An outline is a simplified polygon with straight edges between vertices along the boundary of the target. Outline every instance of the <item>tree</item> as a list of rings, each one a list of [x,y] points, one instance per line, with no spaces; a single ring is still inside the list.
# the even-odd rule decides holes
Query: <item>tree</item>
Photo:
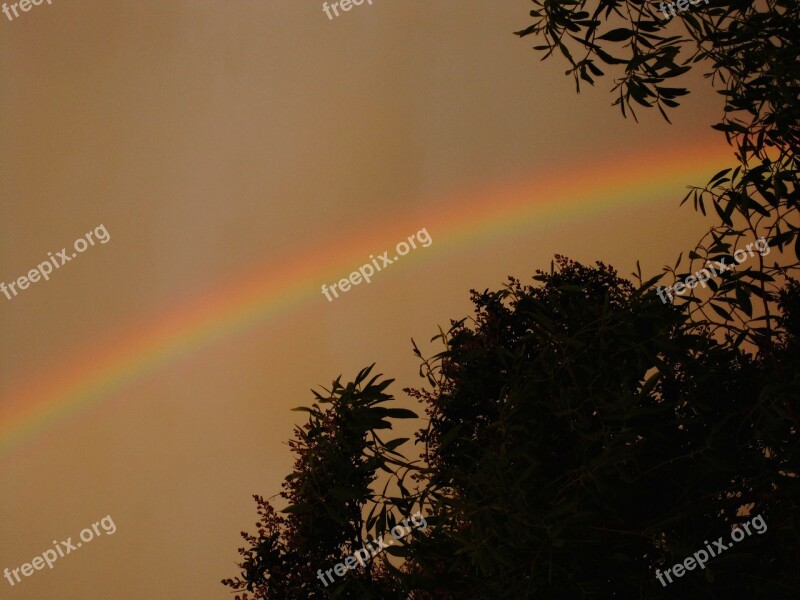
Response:
[[[559,257],[556,269],[536,276],[542,287],[524,286],[514,279],[502,291],[474,294],[477,315],[471,326],[460,320],[442,337],[447,348],[426,365],[434,386],[414,393],[428,404],[430,423],[420,436],[430,469],[419,477],[421,500],[438,519],[430,534],[413,547],[411,583],[435,598],[717,597],[790,598],[800,588],[798,531],[792,516],[800,491],[797,484],[798,449],[796,428],[777,402],[782,389],[792,389],[792,404],[799,404],[795,376],[787,373],[798,364],[785,348],[775,348],[788,377],[777,383],[769,363],[734,346],[693,332],[682,310],[665,306],[652,291],[652,282],[633,286],[602,263],[592,269]],[[668,568],[744,521],[743,506],[769,523],[769,535],[750,538],[707,566],[706,576],[680,579],[664,589],[655,578],[655,568]],[[788,303],[800,300],[795,291],[786,296]],[[796,347],[797,340],[787,334],[786,343]]]
[[[303,428],[297,427],[290,448],[296,457],[293,473],[286,478],[280,497],[289,504],[280,514],[269,501],[255,495],[260,517],[257,536],[241,532],[249,547],[238,550],[244,559],[240,576],[222,582],[243,594],[236,598],[316,599],[329,597],[333,593],[342,598],[392,598],[394,583],[385,576],[380,562],[370,559],[366,569],[349,572],[347,579],[337,583],[320,574],[365,545],[363,510],[374,496],[370,488],[378,470],[390,471],[395,448],[405,440],[401,439],[384,442],[377,432],[392,429],[388,418],[409,418],[417,416],[411,411],[383,406],[392,398],[383,391],[393,382],[376,375],[367,380],[373,367],[362,369],[353,382],[343,385],[338,378],[325,393],[313,392],[318,403],[296,409],[308,413],[308,421]]]
[[[692,199],[694,207],[705,215],[707,207],[713,207],[721,222],[689,254],[689,271],[673,274],[682,279],[710,260],[732,263],[738,241],[748,242],[764,236],[771,247],[782,248],[793,243],[795,258],[800,259],[798,152],[800,145],[800,50],[800,5],[794,0],[710,0],[665,21],[659,4],[648,0],[533,0],[532,24],[516,33],[521,37],[534,36],[543,43],[534,47],[547,59],[557,52],[568,61],[579,92],[581,81],[592,84],[609,69],[617,74],[612,88],[623,114],[635,114],[636,105],[646,110],[656,106],[665,119],[688,91],[678,85],[682,76],[700,64],[711,69],[705,74],[723,99],[723,119],[712,127],[722,132],[734,148],[734,165],[712,176],[705,187],[692,187],[683,202]],[[785,256],[781,265],[764,262],[725,274],[722,283],[709,281],[713,293],[705,298],[689,295],[691,317],[702,327],[709,326],[743,341],[766,345],[775,327],[777,293],[788,277],[794,276],[800,263]],[[762,309],[753,314],[755,300]]]

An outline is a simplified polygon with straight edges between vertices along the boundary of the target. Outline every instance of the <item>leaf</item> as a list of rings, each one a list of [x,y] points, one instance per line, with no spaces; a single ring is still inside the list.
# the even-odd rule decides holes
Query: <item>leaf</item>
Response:
[[[394,440],[389,441],[384,445],[389,451],[393,451],[400,446],[406,442],[411,438],[398,438]]]
[[[773,282],[774,278],[768,274],[760,271],[749,269],[742,274],[759,281],[769,282]]]
[[[800,235],[798,235],[795,241],[794,250],[795,254],[798,259],[800,259]]]
[[[603,76],[604,72],[596,66],[593,62],[594,61],[587,61],[587,66],[592,73],[596,76]]]
[[[709,184],[711,187],[716,182],[721,179],[726,175],[732,170],[731,168],[727,168],[722,170],[717,173],[710,179]]]
[[[610,31],[603,35],[598,37],[598,39],[610,41],[615,42],[623,41],[633,36],[633,31],[629,29],[625,28],[617,28]]]
[[[660,274],[655,276],[651,278],[644,282],[640,288],[640,291],[643,291],[649,288],[654,284],[664,277],[665,273]]]
[[[715,312],[722,317],[727,320],[732,320],[731,314],[726,310],[720,306],[712,302],[710,305]]]
[[[620,59],[613,56],[604,51],[599,48],[593,48],[598,57],[605,63],[611,65],[620,64],[624,64],[627,62],[623,59]]]
[[[736,286],[736,296],[739,307],[750,317],[752,316],[752,306],[748,292],[744,288],[743,286]]]
[[[729,215],[721,208],[716,198],[713,202],[714,207],[716,211],[723,223],[729,227],[732,227],[733,225]]]
[[[401,408],[386,408],[385,411],[385,415],[394,418],[402,419],[411,418],[418,418],[418,415],[414,412],[410,410]]]

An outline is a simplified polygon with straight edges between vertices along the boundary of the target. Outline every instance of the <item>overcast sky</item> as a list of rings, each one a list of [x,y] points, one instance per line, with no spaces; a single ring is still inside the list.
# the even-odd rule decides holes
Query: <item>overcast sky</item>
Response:
[[[300,260],[316,290],[298,294],[273,314],[209,341],[204,339],[107,389],[84,411],[43,424],[0,456],[0,569],[17,567],[110,514],[117,528],[13,586],[0,578],[0,597],[37,600],[45,598],[227,598],[219,579],[235,575],[239,534],[257,520],[251,494],[274,495],[291,464],[286,442],[301,414],[288,409],[311,401],[310,389],[376,361],[379,370],[398,380],[393,389],[420,384],[410,339],[428,350],[437,326],[470,314],[469,289],[497,288],[512,274],[525,279],[559,252],[585,262],[604,260],[628,275],[638,260],[651,275],[692,245],[706,225],[688,208],[677,208],[688,182],[676,171],[674,182],[634,203],[558,220],[529,219],[503,231],[486,229],[463,243],[438,244],[435,224],[458,218],[461,198],[490,207],[503,183],[595,169],[618,169],[620,190],[625,189],[626,159],[675,153],[693,156],[715,138],[708,128],[720,115],[720,102],[699,75],[688,81],[694,91],[668,126],[656,113],[625,121],[612,103],[609,78],[578,96],[561,60],[539,61],[530,38],[521,40],[511,33],[529,24],[530,2],[373,0],[329,20],[320,2],[307,0],[52,0],[0,25],[0,281],[11,282],[102,223],[111,236],[10,300],[0,295],[0,412],[15,403],[14,393],[121,345],[164,315],[178,313],[251,273],[268,275]],[[313,267],[335,253],[355,268],[369,260],[357,240],[376,240],[376,251],[396,245],[398,224],[408,224],[407,236],[426,226],[434,242],[412,252],[372,281],[329,303],[318,289],[339,279]]]

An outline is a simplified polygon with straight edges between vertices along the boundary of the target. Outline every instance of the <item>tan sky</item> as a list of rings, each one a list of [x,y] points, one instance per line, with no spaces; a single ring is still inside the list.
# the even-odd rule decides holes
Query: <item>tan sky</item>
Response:
[[[453,193],[573,164],[577,170],[639,152],[688,147],[707,138],[721,104],[699,76],[692,80],[693,93],[670,125],[648,114],[637,125],[612,108],[609,79],[578,96],[560,61],[539,62],[530,45],[511,34],[528,23],[529,2],[375,0],[329,21],[317,0],[225,0],[52,0],[11,21],[0,15],[0,279],[9,282],[102,222],[112,237],[9,301],[0,295],[0,403],[22,382],[35,381],[167,308],[188,302],[234,274],[297,255],[325,240],[344,245],[372,228],[413,214],[420,229]],[[524,234],[481,236],[465,248],[433,245],[336,301],[306,300],[246,331],[204,346],[118,387],[83,413],[41,430],[0,458],[0,569],[16,567],[109,514],[118,527],[12,587],[0,578],[0,598],[30,598],[229,598],[217,581],[234,574],[239,531],[256,521],[250,494],[273,495],[291,463],[285,443],[298,416],[288,409],[310,401],[308,389],[374,362],[401,387],[418,384],[409,338],[427,342],[439,325],[469,313],[468,289],[500,286],[508,273],[524,277],[548,265],[555,251],[584,261],[605,260],[627,275],[638,259],[652,273],[690,246],[704,226],[689,209],[676,208],[688,181],[676,179],[674,188],[634,206],[556,225],[532,223]],[[367,259],[354,254],[354,267]]]

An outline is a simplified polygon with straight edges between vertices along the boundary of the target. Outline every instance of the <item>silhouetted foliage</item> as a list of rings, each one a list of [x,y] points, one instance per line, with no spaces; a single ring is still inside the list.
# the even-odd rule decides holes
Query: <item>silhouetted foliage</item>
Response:
[[[296,409],[309,413],[308,423],[302,428],[297,428],[290,446],[296,457],[293,473],[286,478],[280,497],[289,504],[279,515],[269,501],[256,495],[260,516],[257,535],[241,534],[250,547],[239,549],[244,558],[241,577],[222,582],[243,593],[238,598],[314,599],[330,597],[329,592],[336,592],[339,598],[391,598],[392,582],[384,577],[379,563],[370,564],[369,568],[350,572],[346,580],[327,589],[317,575],[319,569],[328,569],[364,545],[362,510],[373,497],[370,487],[378,470],[391,471],[394,451],[404,440],[383,441],[377,432],[392,429],[388,418],[413,418],[417,414],[404,409],[383,406],[391,397],[383,392],[392,380],[379,380],[380,376],[369,377],[372,366],[360,372],[354,381],[343,386],[338,378],[326,396],[314,391],[318,403]]]
[[[712,206],[720,221],[688,256],[692,261],[730,259],[741,239],[745,244],[763,236],[772,248],[793,247],[795,258],[800,260],[800,234],[798,176],[798,152],[800,136],[800,6],[796,0],[712,0],[694,5],[667,21],[659,11],[660,3],[649,0],[532,0],[534,23],[517,33],[520,37],[534,36],[543,43],[534,47],[546,58],[558,52],[567,60],[579,90],[581,80],[591,84],[605,73],[598,65],[617,74],[614,82],[615,104],[635,115],[633,105],[648,108],[656,106],[664,117],[688,91],[678,85],[683,74],[700,64],[709,69],[706,75],[723,99],[723,118],[712,128],[722,131],[735,148],[735,165],[711,176],[707,186],[692,186],[684,201],[691,199],[695,208],[704,214]],[[722,285],[711,281],[712,294],[700,300],[692,293],[684,300],[691,303],[691,319],[725,332],[740,343],[746,340],[757,345],[768,344],[776,314],[777,292],[787,276],[795,274],[800,263],[783,255],[781,263],[747,265],[724,276]],[[669,270],[681,279],[698,269],[694,261],[686,272],[677,272],[678,265]],[[674,80],[671,88],[664,83]]]
[[[794,374],[777,387],[770,364],[709,336],[690,333],[679,310],[667,307],[645,286],[635,287],[601,264],[592,269],[559,257],[557,270],[536,275],[543,287],[524,286],[514,279],[503,291],[474,294],[477,315],[471,328],[460,320],[442,337],[448,348],[426,364],[432,388],[413,392],[428,403],[430,423],[421,436],[430,470],[420,477],[420,500],[437,519],[429,535],[417,542],[412,558],[415,574],[405,580],[436,598],[708,597],[789,598],[800,586],[796,567],[799,531],[792,516],[800,495],[796,476],[798,461],[797,433],[781,404],[781,388],[792,388],[791,406],[799,405]],[[708,564],[705,576],[682,578],[663,591],[653,571],[673,565],[744,520],[742,508],[763,516],[770,528],[767,535],[750,537]],[[781,359],[796,364],[783,349],[777,349]]]
[[[245,536],[241,577],[224,583],[254,599],[375,598],[430,600],[553,598],[795,598],[800,587],[800,420],[800,286],[795,279],[800,260],[797,171],[800,105],[800,5],[794,0],[709,0],[665,22],[651,0],[533,0],[533,23],[517,35],[536,37],[544,59],[558,53],[567,60],[578,87],[614,71],[616,101],[626,116],[636,106],[658,109],[665,118],[687,91],[675,81],[698,64],[708,67],[708,77],[723,98],[724,115],[714,128],[726,134],[736,163],[684,197],[703,213],[712,206],[719,221],[688,255],[688,271],[681,270],[682,256],[664,272],[682,280],[712,260],[730,264],[743,245],[762,237],[772,251],[709,279],[706,293],[696,288],[672,304],[662,303],[653,288],[665,274],[644,281],[639,269],[629,281],[601,262],[589,267],[559,256],[548,272],[536,271],[533,285],[513,279],[500,291],[473,292],[475,317],[456,321],[434,338],[445,348],[429,359],[413,344],[427,387],[404,391],[426,409],[427,418],[415,437],[422,460],[407,460],[399,453],[404,438],[385,442],[377,434],[392,427],[391,419],[415,416],[408,410],[386,408],[388,381],[367,380],[371,366],[343,387],[337,379],[329,395],[309,409],[309,423],[297,432],[292,448],[298,458],[280,496],[290,504],[282,515],[259,496],[259,533]],[[430,527],[325,588],[316,576],[419,509]],[[747,538],[665,588],[654,577],[758,513],[768,531]]]

